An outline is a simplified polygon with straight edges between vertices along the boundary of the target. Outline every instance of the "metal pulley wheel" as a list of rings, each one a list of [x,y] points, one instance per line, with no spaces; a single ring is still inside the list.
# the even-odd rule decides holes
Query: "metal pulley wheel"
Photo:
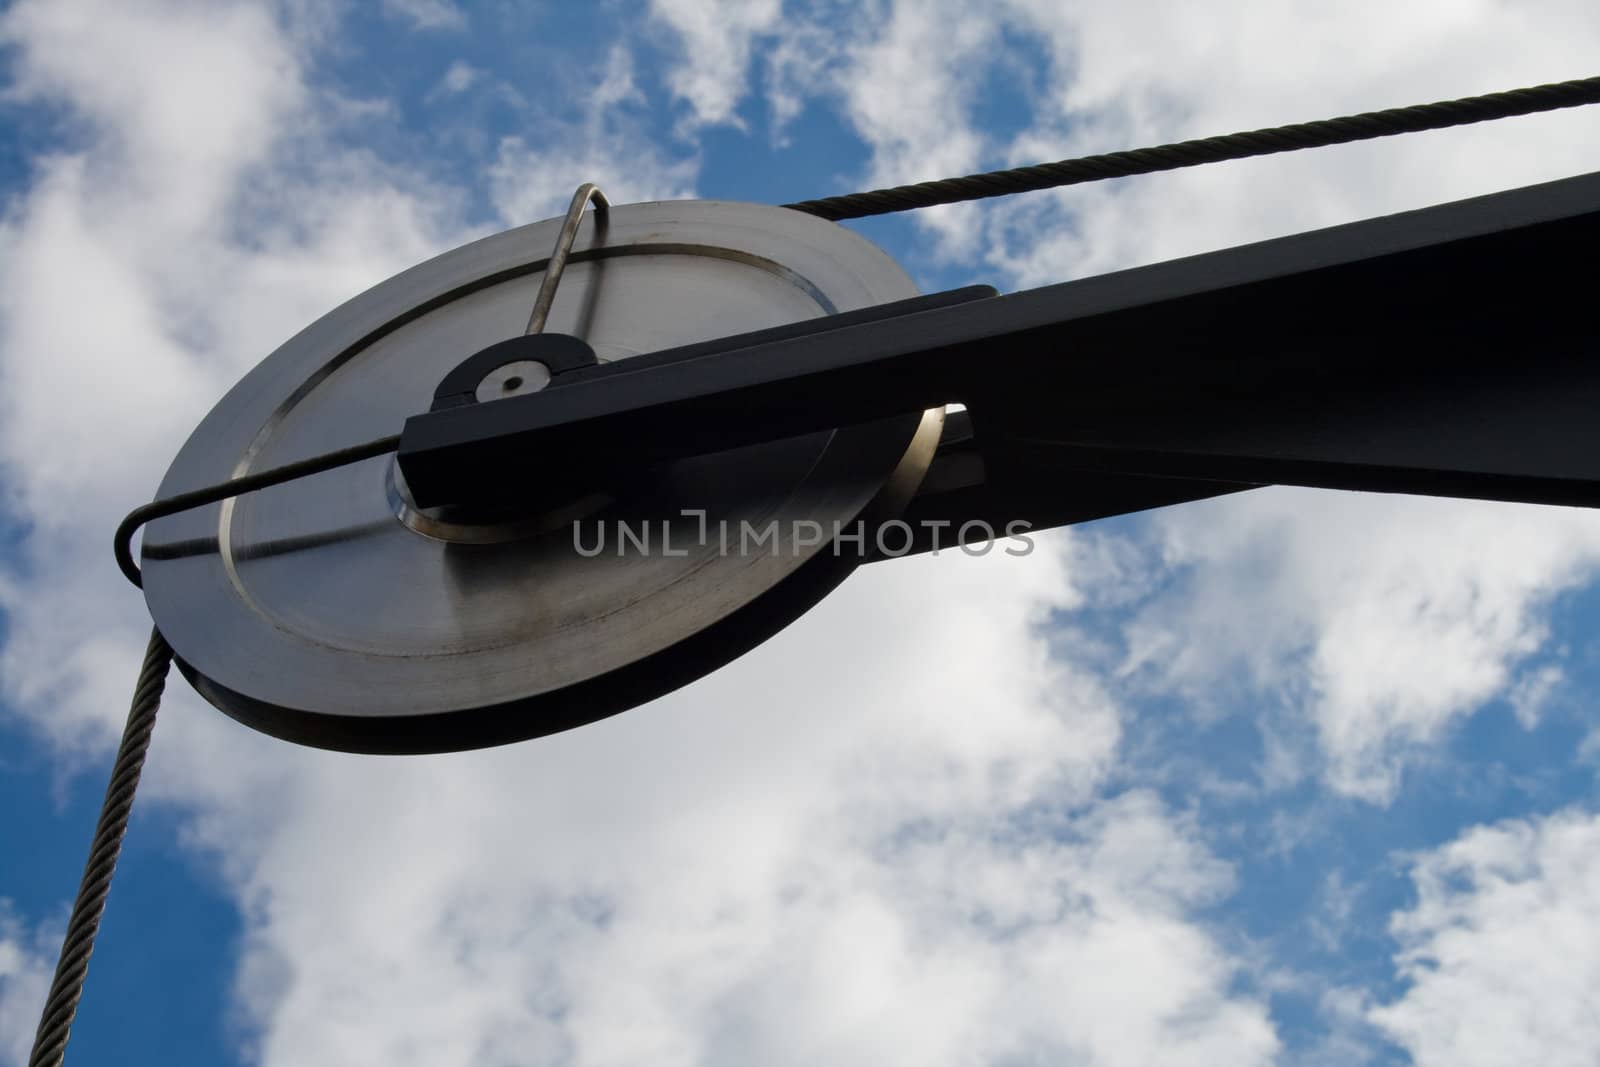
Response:
[[[542,456],[503,490],[504,507],[467,514],[415,506],[390,454],[153,521],[145,530],[141,564],[148,607],[194,687],[224,712],[267,733],[316,746],[372,752],[451,751],[532,737],[590,722],[675,688],[740,655],[806,611],[860,561],[855,546],[834,546],[832,534],[895,517],[915,490],[936,446],[943,414],[933,410],[639,469],[601,483],[575,486],[562,481],[563,455]],[[371,289],[319,320],[268,357],[222,399],[184,445],[160,487],[162,497],[395,433],[406,417],[430,409],[443,379],[475,353],[522,332],[562,220],[550,220],[492,236],[435,258]],[[623,206],[584,220],[548,314],[548,332],[583,339],[602,362],[908,298],[916,287],[883,252],[841,227],[780,208],[693,200]],[[487,403],[547,386],[549,368],[534,360],[500,365],[474,382],[465,402]],[[795,528],[824,531],[822,539],[790,536]]]

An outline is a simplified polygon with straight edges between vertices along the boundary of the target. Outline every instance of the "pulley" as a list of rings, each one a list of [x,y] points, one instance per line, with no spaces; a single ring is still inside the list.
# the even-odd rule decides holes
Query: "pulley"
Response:
[[[649,462],[574,479],[584,457],[551,448],[514,465],[488,462],[460,472],[461,483],[491,488],[494,501],[460,508],[419,505],[393,455],[384,455],[152,521],[144,531],[141,573],[149,610],[195,688],[227,714],[277,736],[324,747],[395,753],[456,749],[527,738],[591,721],[672,689],[743,653],[809,608],[857,565],[873,524],[899,514],[934,455],[943,414],[939,407],[665,463]],[[541,334],[522,335],[564,220],[515,228],[437,257],[367,291],[310,326],[265,359],[217,404],[178,454],[160,488],[163,496],[303,459],[396,431],[408,417],[430,410],[473,415],[537,392],[556,400],[568,375],[593,367],[624,367],[639,355],[900,301],[917,292],[903,271],[867,241],[833,224],[776,207],[717,202],[633,204],[583,216]],[[859,535],[847,550],[835,551],[833,532]]]
[[[862,562],[1272,484],[1600,505],[1600,368],[1581,264],[1600,236],[1600,175],[1591,175],[1006,296],[982,286],[922,297],[889,258],[851,232],[787,209],[709,202],[632,205],[585,218],[581,194],[567,217],[488,238],[405,272],[331,313],[270,356],[222,400],[181,451],[161,488],[164,497],[212,485],[149,524],[142,553],[149,610],[197,689],[224,711],[269,733],[318,746],[391,752],[463,748],[537,736],[618,712],[712,671],[795,619]]]

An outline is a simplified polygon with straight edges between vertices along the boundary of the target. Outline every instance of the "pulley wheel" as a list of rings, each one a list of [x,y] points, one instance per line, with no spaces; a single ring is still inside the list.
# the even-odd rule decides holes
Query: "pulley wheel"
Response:
[[[414,508],[392,456],[379,457],[152,522],[145,532],[142,562],[147,605],[189,680],[213,705],[248,725],[295,742],[358,752],[423,752],[472,748],[538,736],[614,714],[689,682],[743,653],[809,609],[860,562],[857,543],[833,535],[866,532],[899,513],[919,483],[936,445],[942,413],[928,412],[641,469],[580,492],[548,490],[538,472],[560,485],[562,456],[533,457],[523,506],[486,516]],[[407,416],[426,411],[442,378],[467,356],[522,332],[560,222],[552,220],[501,233],[439,256],[363,293],[315,323],[264,360],[218,403],[181,450],[159,489],[163,497],[396,433]],[[910,297],[915,285],[881,250],[834,224],[774,207],[690,200],[614,207],[604,228],[586,216],[545,329],[583,338],[606,361]],[[479,398],[510,387],[496,378]]]

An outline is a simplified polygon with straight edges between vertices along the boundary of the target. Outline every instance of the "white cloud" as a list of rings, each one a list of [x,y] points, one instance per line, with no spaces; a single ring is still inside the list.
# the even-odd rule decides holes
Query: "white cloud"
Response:
[[[1128,658],[1123,669],[1162,687],[1175,687],[1197,703],[1238,696],[1228,682],[1236,674],[1314,724],[1331,784],[1342,791],[1380,801],[1392,795],[1405,762],[1447,736],[1449,728],[1495,697],[1510,695],[1516,663],[1539,647],[1547,634],[1541,609],[1555,592],[1588,578],[1600,556],[1600,516],[1581,510],[1275,489],[1185,507],[1160,516],[1155,525],[1167,565],[1183,569],[1186,577],[1149,598],[1127,628]]]
[[[1559,689],[1567,680],[1562,668],[1553,664],[1546,664],[1522,676],[1512,688],[1509,697],[1515,715],[1520,725],[1529,730],[1535,729]]]
[[[306,104],[299,58],[269,17],[257,6],[238,4],[202,11],[191,5],[160,0],[139,7],[82,0],[73,3],[13,5],[0,23],[0,39],[16,48],[14,82],[7,95],[24,102],[71,99],[75,118],[87,124],[101,150],[92,161],[103,168],[84,176],[105,194],[166,212],[157,222],[180,226],[180,231],[220,224],[221,200],[232,190],[243,170],[267,157],[282,126]],[[218,77],[226,78],[229,92],[215,92]]]
[[[700,122],[738,122],[734,109],[750,89],[752,41],[767,36],[763,81],[777,142],[782,142],[784,128],[811,99],[834,105],[872,152],[865,174],[840,176],[864,188],[930,179],[976,170],[983,155],[995,147],[990,137],[970,120],[1004,23],[995,10],[954,1],[850,5],[827,2],[791,4],[779,19],[777,3],[756,6],[680,0],[653,0],[652,11],[678,34],[683,53],[668,77],[675,92],[690,101]],[[972,208],[957,206],[921,211],[916,218],[941,240],[941,254],[952,257],[972,255],[979,216]],[[740,18],[727,18],[728,6],[745,12]],[[819,187],[816,197],[846,191]]]
[[[944,556],[866,570],[801,625],[696,686],[621,718],[533,744],[424,760],[370,760],[286,749],[210,716],[171,719],[148,794],[198,805],[190,843],[217,856],[250,920],[243,966],[243,1004],[260,1028],[263,1063],[578,1062],[879,1062],[893,1053],[935,1064],[1042,1054],[1064,1063],[1268,1062],[1276,1043],[1262,1004],[1232,991],[1236,965],[1192,915],[1229,891],[1230,873],[1148,794],[1094,800],[1117,744],[1116,714],[1095,686],[1049,659],[1037,623],[1073,595],[1059,556],[1044,550],[1025,560]]]
[[[996,148],[993,135],[973,118],[981,99],[984,78],[999,49],[1004,22],[995,8],[941,0],[935,3],[893,3],[873,11],[842,11],[823,4],[810,25],[792,19],[779,42],[769,89],[780,120],[799,112],[799,98],[808,92],[834,101],[855,133],[871,150],[865,173],[845,176],[846,188],[817,190],[815,196],[962,175],[979,169]],[[965,204],[927,209],[914,214],[915,222],[937,238],[937,254],[948,259],[981,260],[980,209]]]
[[[457,60],[451,64],[442,77],[435,91],[453,94],[463,92],[479,81],[483,76],[483,71],[462,60]]]
[[[1587,733],[1579,745],[1576,754],[1580,761],[1591,763],[1596,763],[1600,753],[1600,726],[1596,726]]]
[[[1567,811],[1545,817],[1474,828],[1446,846],[1418,857],[1411,871],[1418,897],[1415,907],[1396,915],[1390,928],[1402,947],[1396,962],[1409,986],[1399,999],[1370,1011],[1370,1018],[1410,1053],[1419,1067],[1537,1063],[1560,1067],[1592,1063],[1600,1041],[1600,1019],[1594,1011],[1595,991],[1600,988],[1600,904],[1600,818],[1587,812]]]
[[[1590,10],[1566,0],[1507,6],[1437,0],[1406,5],[1404,13],[1376,0],[1329,6],[1308,2],[1200,6],[1153,0],[1139,4],[1082,6],[1018,3],[1021,17],[1048,40],[1057,79],[1042,100],[1037,123],[1013,141],[1011,163],[1032,162],[1586,76],[1600,29]],[[1590,170],[1600,166],[1593,111],[1578,111],[1230,164],[1015,199],[993,213],[1005,251],[996,261],[1024,284],[1039,284]],[[1062,240],[1057,227],[1070,220],[1072,232]]]
[[[648,128],[628,114],[627,106],[639,101],[630,52],[619,44],[610,51],[603,80],[586,93],[581,121],[569,126],[552,122],[532,138],[513,136],[501,140],[497,158],[487,173],[490,196],[504,223],[516,225],[556,215],[564,211],[578,185],[594,181],[614,204],[691,197],[698,164],[696,159],[674,159],[650,138]]]
[[[689,103],[694,118],[690,126],[728,124],[744,128],[736,109],[746,94],[752,47],[757,37],[775,28],[781,16],[781,0],[650,0],[651,15],[669,28],[676,35],[681,57],[668,74],[668,83],[675,96]]]
[[[46,936],[35,936],[15,914],[10,901],[0,897],[0,1063],[22,1067],[27,1061],[52,976],[53,963],[46,954],[53,947]]]
[[[383,0],[382,8],[391,17],[407,20],[418,30],[461,30],[466,28],[468,20],[464,11],[450,0]]]
[[[780,121],[796,113],[808,98],[832,101],[871,151],[864,173],[842,176],[850,188],[923,180],[1358,111],[1587,76],[1600,28],[1585,0],[1547,0],[1514,6],[1429,0],[1396,10],[1379,0],[1329,6],[1305,0],[1265,6],[1244,2],[1198,5],[1172,0],[1103,4],[1011,0],[989,5],[895,2],[854,9],[818,0],[791,6],[775,34],[766,93]],[[1021,285],[1037,285],[1600,167],[1593,113],[1580,111],[1014,198],[917,212],[913,217],[933,238],[933,254]],[[1002,82],[1031,109],[1016,131],[996,128],[989,107],[994,86]]]
[[[837,80],[846,113],[859,136],[874,149],[866,184],[871,187],[942,178],[976,170],[988,144],[986,134],[970,119],[987,57],[997,43],[998,24],[992,13],[982,7],[960,2],[894,4],[876,32],[851,46]],[[941,207],[919,212],[919,222],[932,228],[945,243],[942,251],[951,257],[972,255],[974,211],[967,207]]]

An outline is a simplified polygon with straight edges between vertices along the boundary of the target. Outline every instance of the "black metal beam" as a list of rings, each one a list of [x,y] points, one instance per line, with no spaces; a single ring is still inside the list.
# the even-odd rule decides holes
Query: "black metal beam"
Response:
[[[622,363],[571,387],[408,420],[399,458],[409,481],[414,471],[449,496],[451,475],[473,465],[524,487],[544,456],[577,457],[591,470],[667,460],[960,400],[971,409],[991,504],[1049,501],[1087,483],[1107,492],[1129,475],[1160,478],[1113,505],[1204,496],[1250,484],[1273,483],[1600,506],[1600,321],[1592,292],[1600,230],[1600,175],[1585,176],[1031,291],[783,339],[743,343],[630,370]]]
[[[804,414],[802,427],[789,432],[784,412],[766,412],[771,421],[758,427],[736,417],[710,427],[681,426],[666,440],[642,425],[632,425],[630,415],[659,421],[663,415],[644,413],[654,402],[671,400],[657,388],[662,381],[681,381],[683,367],[710,369],[714,379],[725,358],[799,341],[825,349],[835,346],[831,338],[853,328],[996,298],[999,291],[988,285],[976,285],[640,355],[622,361],[583,367],[553,376],[550,386],[541,392],[480,403],[436,405],[437,410],[407,420],[397,457],[414,502],[423,507],[525,499],[530,488],[558,478],[563,486],[672,459],[718,451],[742,443],[726,436],[742,434],[754,443],[866,420],[847,418],[817,423],[815,411]],[[507,343],[502,342],[466,359],[451,375]],[[779,407],[798,415],[798,405],[784,399]]]

